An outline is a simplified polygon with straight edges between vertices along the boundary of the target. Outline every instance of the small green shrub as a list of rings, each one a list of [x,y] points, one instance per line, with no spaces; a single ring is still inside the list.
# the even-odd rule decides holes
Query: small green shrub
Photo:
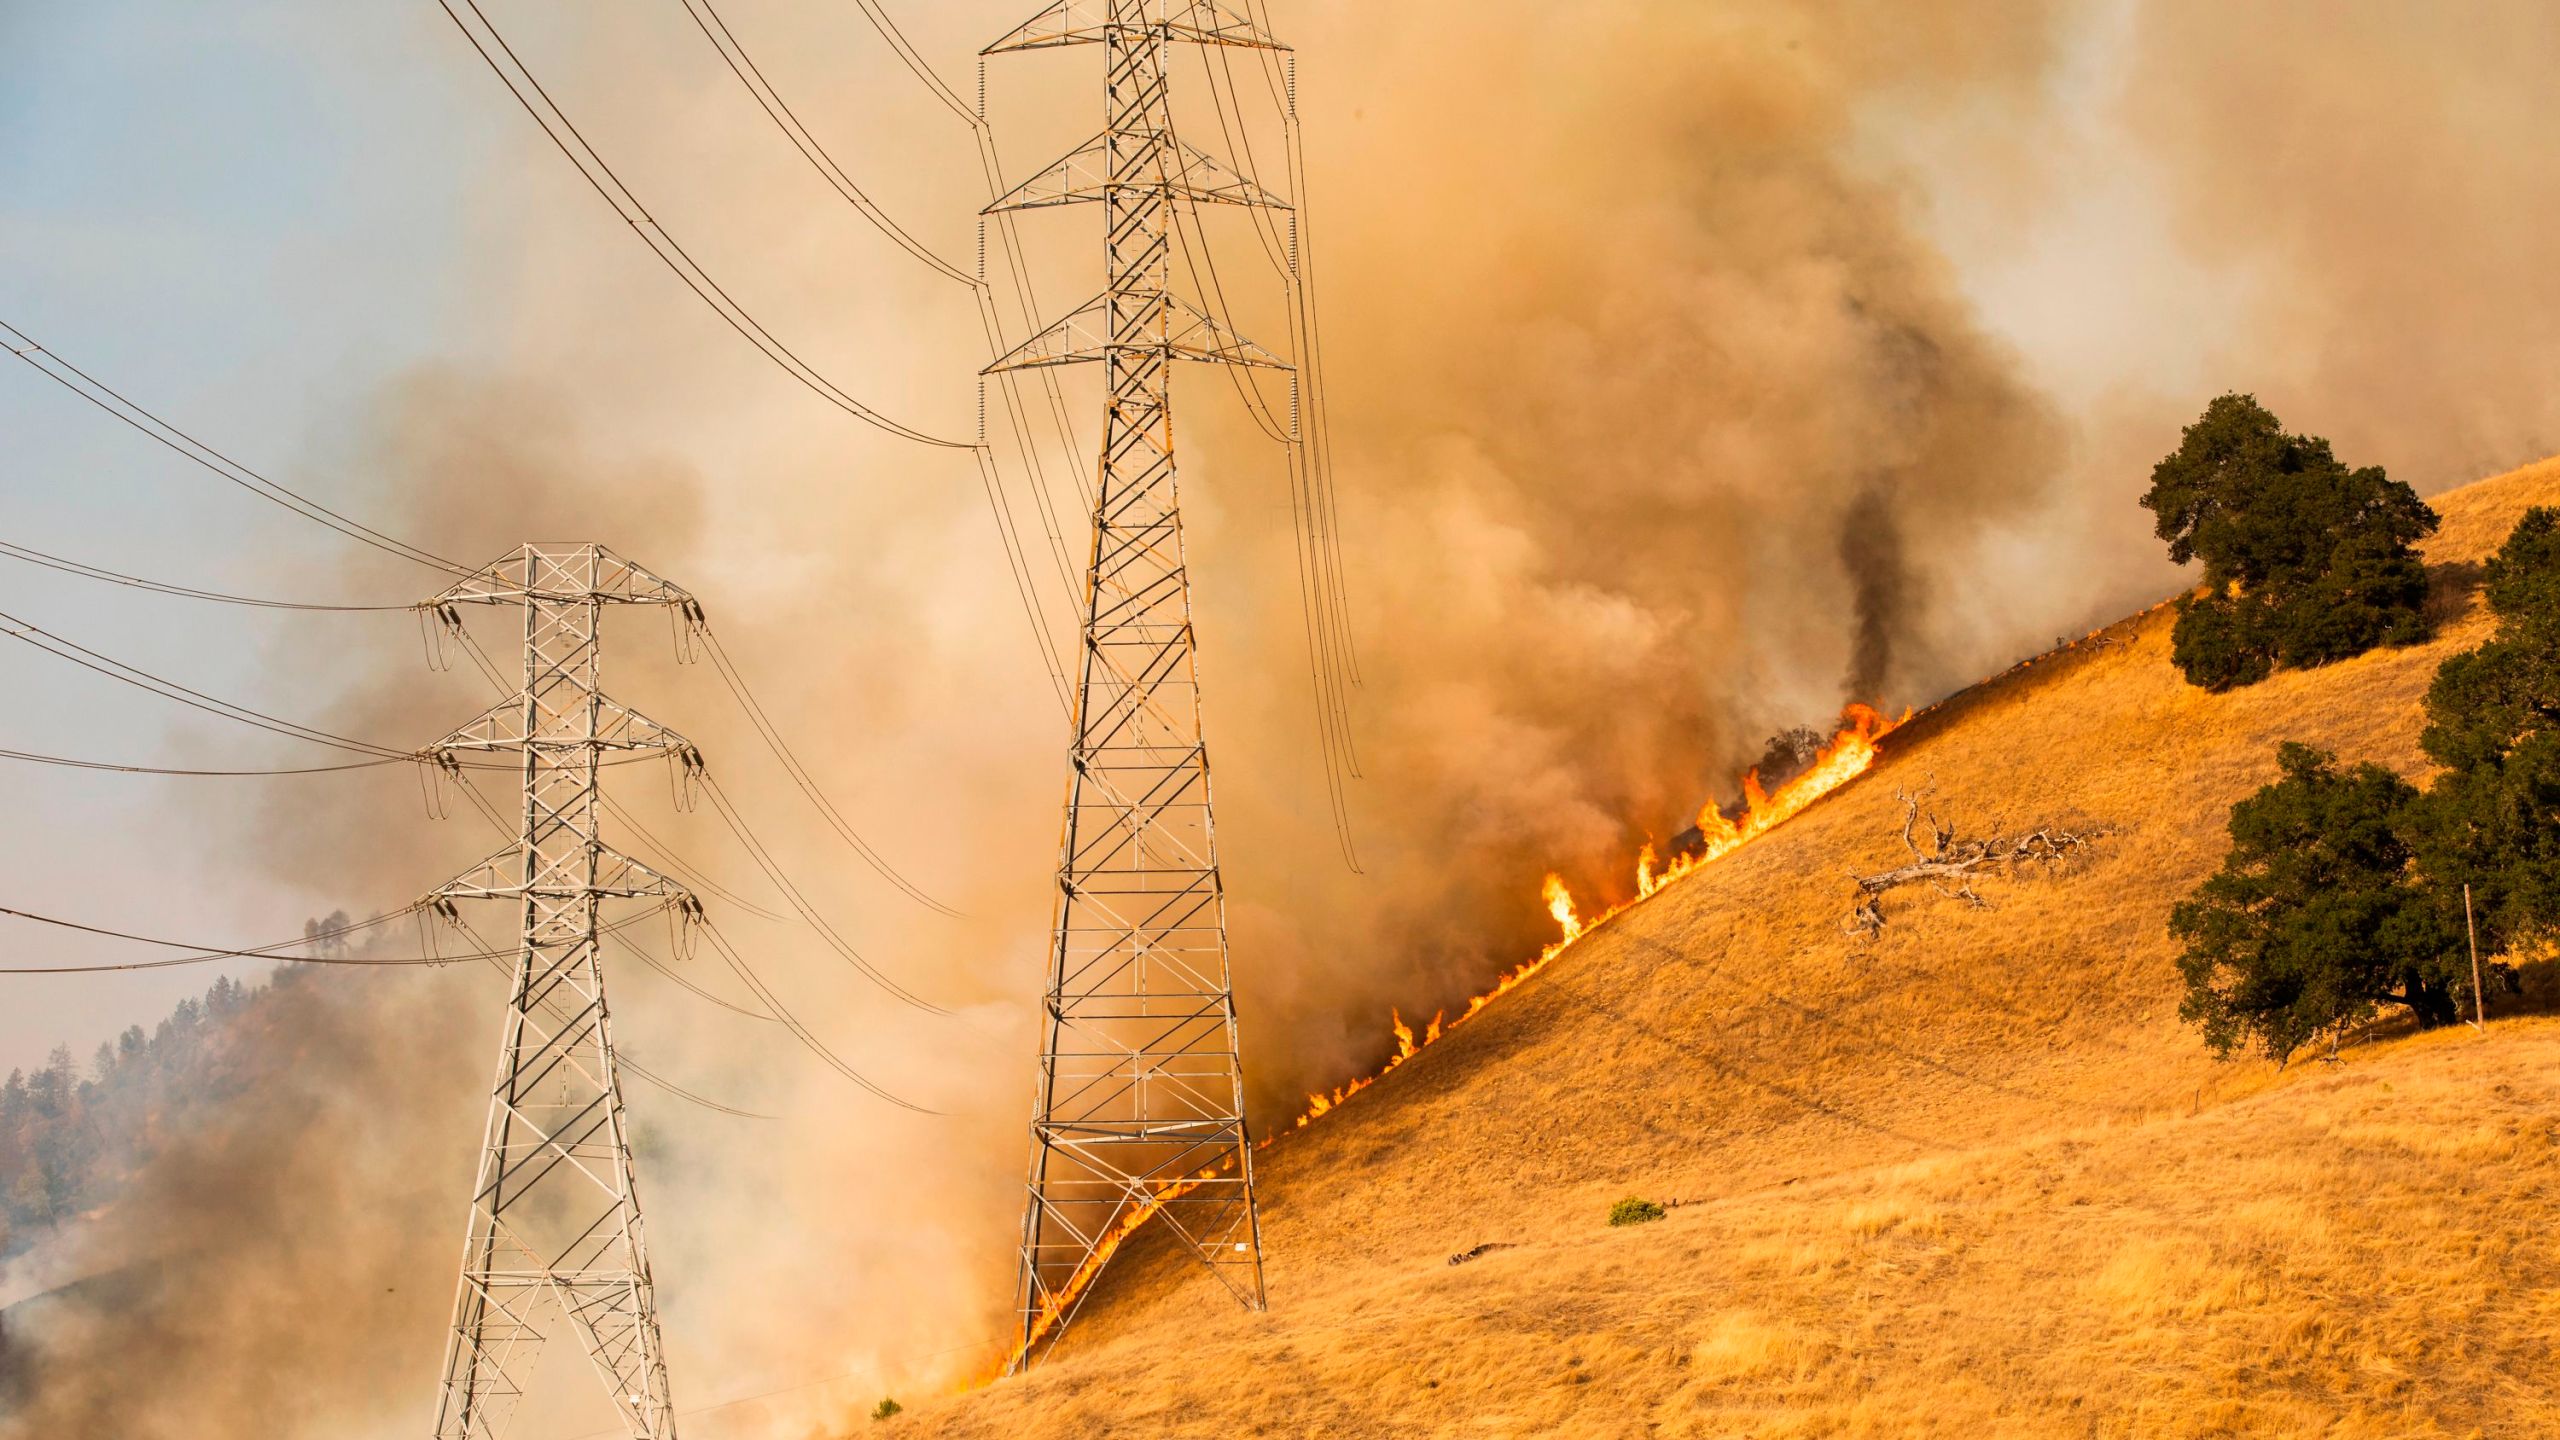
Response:
[[[871,1412],[871,1419],[876,1422],[882,1421],[901,1413],[904,1407],[893,1398],[882,1398]]]
[[[1666,1214],[1665,1208],[1656,1202],[1636,1197],[1628,1197],[1616,1202],[1609,1213],[1609,1224],[1614,1227],[1646,1223],[1663,1219]]]

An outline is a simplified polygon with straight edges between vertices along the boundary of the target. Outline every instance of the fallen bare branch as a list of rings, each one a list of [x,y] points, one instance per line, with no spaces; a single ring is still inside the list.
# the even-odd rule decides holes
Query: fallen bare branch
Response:
[[[1886,918],[1879,899],[1885,892],[1907,885],[1926,884],[1945,897],[1982,909],[1993,908],[1974,888],[1975,877],[2008,873],[2021,866],[2056,862],[2092,842],[2102,831],[2070,831],[2051,825],[2016,834],[1994,833],[1974,839],[1959,838],[1955,825],[1933,813],[1926,814],[1926,847],[1918,834],[1924,814],[1921,804],[1926,792],[1897,791],[1905,807],[1900,839],[1913,859],[1907,864],[1874,874],[1853,877],[1860,896],[1843,928],[1852,935],[1871,937],[1882,930]]]

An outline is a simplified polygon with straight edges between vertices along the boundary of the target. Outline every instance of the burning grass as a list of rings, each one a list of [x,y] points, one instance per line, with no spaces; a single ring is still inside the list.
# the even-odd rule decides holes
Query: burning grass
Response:
[[[2229,697],[2192,691],[2167,664],[2169,615],[2153,611],[1913,717],[1875,767],[1931,775],[1955,805],[1988,808],[2018,796],[2122,827],[2088,865],[2001,897],[1999,911],[1922,902],[1855,953],[1836,927],[1849,871],[1892,859],[1900,813],[1888,785],[1857,786],[1612,922],[1574,906],[1578,959],[1457,1028],[1397,1017],[1399,1065],[1437,1042],[1436,1063],[1273,1148],[1259,1164],[1273,1311],[1245,1316],[1163,1236],[1132,1235],[1106,1291],[1032,1383],[915,1406],[911,1433],[963,1437],[1146,1434],[1573,1435],[2535,1436],[2560,1433],[2560,1395],[2543,1361],[2560,1340],[2560,1269],[2546,1238],[2560,1195],[2560,1022],[2532,1017],[2348,1048],[2342,1065],[2214,1064],[2177,1016],[2166,907],[2219,858],[2224,807],[2266,780],[2280,738],[2415,769],[2418,698],[2442,655],[2479,639],[2465,619],[2431,645],[2290,673]],[[2476,560],[2527,504],[2560,501],[2558,463],[2448,496],[2432,561]],[[1663,1222],[1612,1232],[1594,1221],[1628,1192],[1683,1197]],[[1492,1236],[1510,1248],[1456,1268],[1446,1258]]]
[[[1559,926],[1559,938],[1499,977],[1491,988],[1471,998],[1453,1019],[1444,1009],[1429,1021],[1419,1039],[1398,1011],[1390,1011],[1397,1052],[1378,1071],[1308,1097],[1308,1106],[1288,1129],[1302,1129],[1377,1082],[1543,970],[1584,937],[1673,884],[1762,837],[1869,769],[1878,755],[1877,742],[1900,723],[1865,705],[1852,703],[1844,712],[1839,728],[1810,764],[1771,792],[1764,791],[1756,767],[1743,775],[1744,813],[1738,821],[1726,816],[1715,801],[1706,802],[1698,816],[1699,845],[1662,862],[1651,842],[1645,843],[1634,861],[1634,894],[1585,920],[1562,876],[1550,872],[1542,883],[1542,901]]]
[[[1433,1016],[1419,1036],[1396,1009],[1389,1016],[1396,1052],[1378,1071],[1308,1097],[1308,1106],[1283,1133],[1303,1129],[1371,1086],[1538,974],[1585,936],[1671,885],[1762,837],[1868,769],[1877,758],[1877,742],[1900,723],[1861,703],[1846,708],[1839,729],[1806,767],[1770,792],[1763,789],[1757,767],[1743,775],[1744,813],[1738,821],[1727,817],[1715,801],[1706,802],[1697,819],[1701,843],[1662,865],[1649,841],[1635,858],[1635,893],[1585,921],[1562,877],[1550,872],[1542,883],[1542,899],[1559,926],[1560,937],[1498,978],[1491,988],[1471,998],[1453,1019],[1445,1010]],[[1076,1311],[1089,1287],[1124,1243],[1167,1204],[1190,1192],[1194,1179],[1168,1185],[1125,1211],[1094,1251],[1044,1303],[1023,1338],[987,1378],[988,1383],[1009,1373]],[[1271,1146],[1279,1135],[1258,1141],[1257,1149]]]

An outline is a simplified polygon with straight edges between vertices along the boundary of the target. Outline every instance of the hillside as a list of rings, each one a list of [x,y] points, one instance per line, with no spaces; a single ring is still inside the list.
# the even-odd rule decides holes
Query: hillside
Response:
[[[2547,976],[2488,1033],[2382,1034],[2329,1064],[2215,1063],[2178,1019],[2166,911],[2219,860],[2226,806],[2273,776],[2276,743],[2297,738],[2416,773],[2419,698],[2441,658],[2482,638],[2472,570],[2528,503],[2560,503],[2560,461],[2438,496],[2447,523],[2430,548],[2445,625],[2437,640],[2216,696],[2185,687],[2167,661],[2171,612],[2159,608],[1966,692],[1891,735],[1874,771],[1779,832],[1628,911],[1469,1026],[1261,1159],[1271,1313],[1246,1316],[1167,1246],[1133,1242],[1052,1361],[1027,1380],[925,1403],[867,1433],[946,1436],[2546,1436],[2560,1433],[2560,1253],[2549,1233],[2560,1199],[2560,1033]],[[1917,890],[1894,892],[1880,939],[1851,944],[1845,871],[1882,869],[1900,856],[1898,787],[1928,787],[1951,819],[2103,827],[2088,856],[2045,875],[1985,884],[1986,910]],[[1609,1203],[1628,1193],[1683,1201],[1661,1224],[1608,1229]],[[1508,1246],[1454,1268],[1449,1256],[1489,1241]]]

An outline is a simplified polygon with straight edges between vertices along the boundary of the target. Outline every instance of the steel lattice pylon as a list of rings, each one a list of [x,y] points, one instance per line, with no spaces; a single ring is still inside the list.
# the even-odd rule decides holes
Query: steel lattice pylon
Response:
[[[519,605],[524,611],[523,688],[438,744],[439,756],[507,750],[520,756],[524,801],[519,839],[428,897],[447,914],[459,900],[512,900],[520,909],[519,944],[446,1354],[436,1434],[439,1440],[493,1440],[502,1433],[537,1357],[544,1297],[555,1299],[580,1337],[633,1440],[672,1440],[675,1430],[598,950],[600,905],[608,899],[651,898],[691,907],[683,888],[604,845],[598,833],[599,773],[608,751],[626,758],[657,751],[691,762],[696,752],[683,738],[605,697],[599,688],[601,611],[608,605],[672,605],[699,616],[688,594],[596,545],[526,546],[428,602],[456,624],[460,604]]]
[[[1004,37],[987,54],[1098,42],[1108,53],[1106,130],[994,203],[989,212],[1098,201],[1106,213],[1108,284],[1103,294],[990,365],[988,373],[1099,360],[1106,368],[1108,396],[1096,492],[1032,1154],[1017,1290],[1022,1330],[1014,1367],[1026,1366],[1069,1322],[1093,1275],[1136,1221],[1157,1217],[1250,1308],[1264,1305],[1263,1271],[1190,607],[1177,493],[1169,372],[1175,360],[1288,368],[1167,290],[1177,204],[1280,205],[1267,191],[1174,138],[1167,91],[1166,48],[1176,42],[1281,49],[1249,21],[1208,0],[1067,0]]]

